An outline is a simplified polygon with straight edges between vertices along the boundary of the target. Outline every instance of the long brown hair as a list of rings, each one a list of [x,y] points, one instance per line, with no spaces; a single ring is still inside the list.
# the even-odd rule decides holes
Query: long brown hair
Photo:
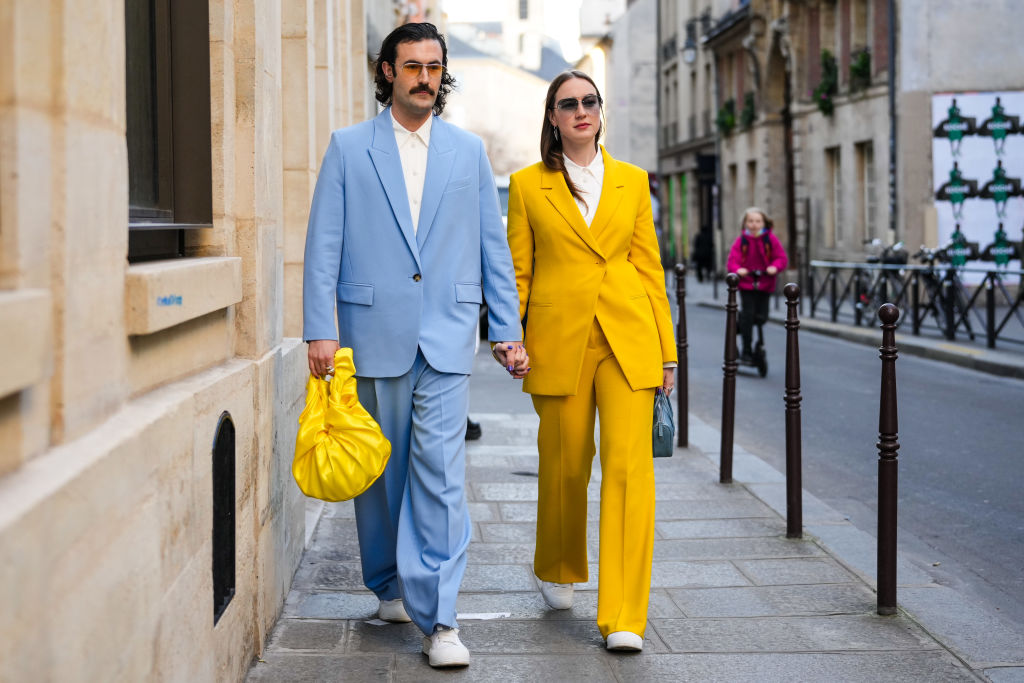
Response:
[[[540,143],[541,158],[545,166],[551,170],[560,172],[563,176],[570,192],[575,199],[583,201],[580,190],[572,181],[564,164],[561,138],[555,135],[555,128],[549,120],[549,113],[555,109],[555,100],[556,94],[561,85],[567,81],[574,78],[584,79],[593,86],[596,94],[600,97],[600,93],[592,78],[587,74],[578,70],[568,70],[561,73],[553,79],[547,91]],[[595,149],[599,150],[598,142],[603,128],[603,122],[599,127],[594,141]]]

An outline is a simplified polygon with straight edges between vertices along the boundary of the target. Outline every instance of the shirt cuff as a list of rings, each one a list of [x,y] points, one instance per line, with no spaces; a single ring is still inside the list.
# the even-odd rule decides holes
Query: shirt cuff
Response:
[[[678,363],[674,361],[671,361],[663,363],[663,368],[666,369],[673,369],[677,367]]]

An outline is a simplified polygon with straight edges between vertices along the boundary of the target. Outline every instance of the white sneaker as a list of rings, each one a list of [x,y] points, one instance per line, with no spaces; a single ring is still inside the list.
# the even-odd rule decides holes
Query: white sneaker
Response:
[[[573,603],[574,587],[572,583],[556,583],[541,581],[541,592],[544,599],[550,608],[558,610],[562,610],[571,608]]]
[[[380,600],[378,612],[378,617],[382,620],[394,623],[409,623],[411,620],[404,607],[402,598],[390,600]]]
[[[459,629],[439,627],[432,636],[424,636],[422,643],[422,652],[429,657],[429,665],[436,668],[441,667],[469,666],[470,661],[470,654],[468,650],[461,642],[458,636]]]
[[[608,650],[625,651],[641,651],[643,647],[643,638],[637,634],[625,631],[614,632],[609,634],[606,640],[606,646]]]

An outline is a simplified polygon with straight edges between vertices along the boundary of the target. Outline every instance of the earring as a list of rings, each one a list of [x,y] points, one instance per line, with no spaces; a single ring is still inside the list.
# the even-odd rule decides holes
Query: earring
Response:
[[[553,135],[555,140],[558,141],[560,140],[560,135],[559,130],[557,126],[552,126],[553,130]]]

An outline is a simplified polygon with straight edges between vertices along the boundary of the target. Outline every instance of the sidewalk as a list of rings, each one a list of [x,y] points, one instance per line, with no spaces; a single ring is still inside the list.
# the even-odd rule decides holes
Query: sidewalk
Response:
[[[480,356],[472,382],[473,418],[482,422],[483,439],[468,444],[468,489],[474,533],[459,602],[461,635],[472,654],[472,665],[466,670],[434,671],[420,652],[420,634],[414,625],[388,625],[375,618],[377,600],[362,586],[352,504],[311,505],[312,520],[319,518],[279,620],[259,661],[251,669],[249,681],[499,681],[554,680],[589,681],[974,681],[1024,681],[1024,641],[959,604],[956,595],[901,563],[899,571],[901,612],[895,617],[875,615],[873,540],[811,495],[804,493],[805,539],[785,539],[785,485],[782,475],[752,454],[736,448],[733,485],[717,483],[718,430],[690,416],[690,447],[655,463],[658,501],[651,604],[644,652],[637,654],[608,654],[596,626],[597,563],[591,563],[591,582],[577,587],[575,608],[558,613],[546,609],[532,571],[537,489],[536,418],[529,402],[490,359]],[[592,559],[597,557],[597,504],[601,475],[595,458],[589,543]],[[923,623],[907,614],[927,615]]]
[[[961,332],[955,341],[948,341],[936,332],[927,335],[915,336],[908,331],[897,330],[896,344],[900,354],[916,355],[996,375],[1024,379],[1024,347],[1005,342],[998,349],[987,349],[983,333],[973,342],[964,338]],[[804,312],[800,317],[801,330],[834,336],[850,341],[878,347],[881,343],[881,331],[878,324],[872,327],[830,322],[826,305],[819,306],[816,318],[811,318],[809,304],[804,301]],[[687,279],[686,305],[696,305],[724,309],[728,293],[724,279],[717,283],[717,299],[714,298],[715,286],[709,281],[699,283],[691,273]],[[781,323],[786,319],[786,303],[781,289],[788,280],[780,277],[778,284],[778,308],[774,296],[770,308],[770,321]],[[674,276],[669,276],[670,297],[675,308]],[[1009,325],[1017,325],[1017,320],[1011,320]]]

